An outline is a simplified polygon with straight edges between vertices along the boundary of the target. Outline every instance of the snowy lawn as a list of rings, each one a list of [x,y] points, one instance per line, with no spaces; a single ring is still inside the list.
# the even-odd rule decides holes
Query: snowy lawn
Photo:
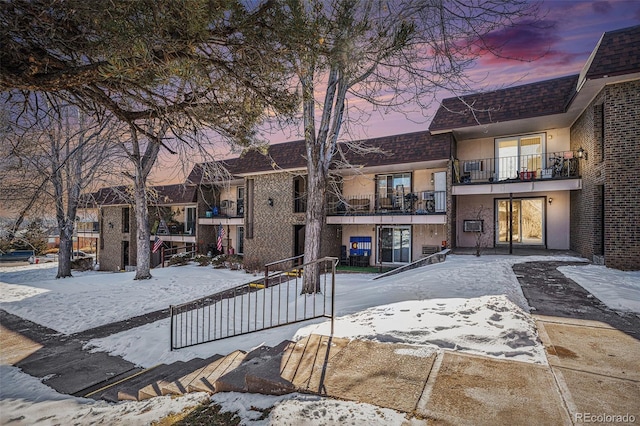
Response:
[[[335,333],[340,337],[372,339],[384,342],[401,342],[415,345],[417,350],[432,351],[444,348],[535,363],[546,362],[526,301],[511,267],[514,263],[545,260],[583,260],[574,258],[487,256],[480,257],[451,255],[445,262],[377,280],[366,274],[341,274],[337,275]],[[251,280],[252,276],[242,272],[190,266],[154,270],[152,280],[134,282],[132,273],[85,272],[68,279],[55,280],[55,264],[0,269],[0,308],[24,318],[68,334],[153,311],[213,293]],[[148,402],[110,404],[61,395],[14,367],[1,365],[0,422],[18,425],[31,424],[42,418],[41,424],[102,423],[117,424],[148,424],[153,420],[194,405],[203,398],[201,394],[178,398],[157,398]],[[144,367],[218,353],[225,354],[237,349],[249,350],[262,344],[274,345],[286,339],[295,340],[312,333],[329,334],[329,321],[318,320],[228,339],[177,351],[169,351],[169,323],[166,319],[89,343],[93,349],[119,355]],[[231,411],[238,411],[245,424],[285,423],[290,424],[340,424],[344,421],[355,424],[400,424],[405,420],[402,414],[366,405],[294,394],[281,397],[231,394],[215,394],[211,399]],[[568,266],[560,269],[612,308],[640,312],[640,273],[615,271],[599,266]],[[249,407],[275,407],[267,420],[256,421],[257,413]]]

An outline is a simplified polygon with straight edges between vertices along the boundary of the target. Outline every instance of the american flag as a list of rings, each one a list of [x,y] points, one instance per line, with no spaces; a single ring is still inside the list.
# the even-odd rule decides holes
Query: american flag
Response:
[[[221,252],[223,248],[223,238],[225,233],[223,225],[220,225],[219,228],[217,243],[217,250]]]
[[[163,241],[157,236],[155,236],[155,238],[154,243],[152,248],[152,252],[155,253],[159,250],[163,243]]]

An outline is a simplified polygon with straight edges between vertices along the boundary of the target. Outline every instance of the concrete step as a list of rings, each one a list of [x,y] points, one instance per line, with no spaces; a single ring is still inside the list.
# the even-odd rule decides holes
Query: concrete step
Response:
[[[289,381],[299,390],[316,392],[322,376],[326,371],[326,366],[329,361],[348,345],[349,339],[318,335],[313,334],[299,341],[294,344],[290,345],[283,358],[283,362],[280,373],[283,379]]]
[[[204,361],[200,358],[196,358],[188,362],[176,362],[168,365],[163,364],[144,370],[125,379],[115,384],[107,389],[99,395],[100,398],[111,402],[116,402],[124,400],[138,401],[138,391],[143,388],[162,379],[171,380],[184,375],[196,368],[198,364]]]
[[[191,381],[187,387],[187,392],[204,392],[213,393],[217,391],[215,385],[218,378],[239,366],[246,356],[246,352],[237,350],[228,355],[210,364],[204,368],[197,378]],[[167,391],[172,390],[169,387]]]
[[[182,374],[178,377],[168,375],[160,380],[150,383],[138,390],[137,398],[139,401],[158,396],[173,394],[182,394],[186,393],[185,381],[188,380],[187,384],[194,379],[196,375],[213,362],[223,357],[220,355],[215,355],[206,359],[196,358],[185,363],[178,371]],[[175,392],[168,391],[168,389],[175,390]],[[195,376],[191,379],[188,379],[189,376]]]
[[[278,395],[288,393],[295,391],[293,384],[281,377],[280,370],[285,352],[293,342],[288,341],[284,341],[274,347],[262,346],[250,352],[238,367],[226,374],[218,378],[215,383],[215,389],[217,393],[223,391],[248,392]]]

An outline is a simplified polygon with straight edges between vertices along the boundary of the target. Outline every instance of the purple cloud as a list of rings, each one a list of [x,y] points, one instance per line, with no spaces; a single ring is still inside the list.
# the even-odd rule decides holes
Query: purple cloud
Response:
[[[483,49],[479,51],[482,55],[480,62],[486,65],[504,62],[505,60],[514,59],[528,61],[536,59],[550,54],[557,55],[554,51],[553,46],[561,40],[557,31],[557,25],[555,21],[540,22],[528,21],[523,21],[516,26],[502,29],[491,33],[483,40],[483,44],[490,48],[487,50]],[[489,50],[500,52],[498,56],[487,54]]]
[[[609,1],[597,1],[592,3],[592,5],[593,11],[599,14],[605,14],[605,15],[611,12],[613,8]]]

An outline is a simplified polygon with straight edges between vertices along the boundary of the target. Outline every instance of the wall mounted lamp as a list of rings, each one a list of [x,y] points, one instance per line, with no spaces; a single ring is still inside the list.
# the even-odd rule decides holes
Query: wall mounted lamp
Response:
[[[112,222],[108,222],[108,225],[110,229],[113,229],[114,228],[114,224]]]
[[[552,204],[553,200],[553,198],[551,197],[548,198],[548,203],[551,204]]]
[[[274,203],[274,200],[272,198],[268,198],[267,202],[269,206],[273,207]]]
[[[581,147],[580,147],[577,152],[577,155],[579,159],[583,159],[587,160],[588,159],[588,155],[586,151]]]

